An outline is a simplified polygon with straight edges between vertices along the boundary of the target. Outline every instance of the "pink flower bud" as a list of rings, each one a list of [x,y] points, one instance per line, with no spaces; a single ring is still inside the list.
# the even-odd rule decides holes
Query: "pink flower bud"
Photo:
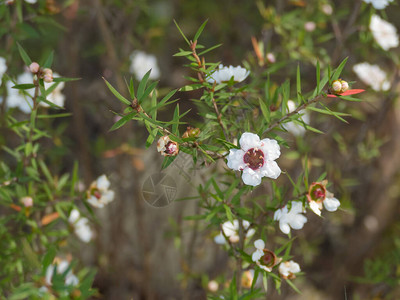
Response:
[[[36,62],[32,62],[29,67],[30,72],[34,74],[38,73],[40,69],[40,67],[38,63]]]
[[[48,74],[45,74],[43,78],[45,82],[49,83],[53,82],[53,76]]]
[[[342,89],[342,85],[340,81],[339,80],[335,80],[332,84],[332,89],[334,93],[340,93]]]
[[[271,53],[267,53],[266,57],[268,62],[273,63],[275,63],[276,59],[273,53],[269,52]]]
[[[21,201],[25,207],[32,207],[33,205],[33,199],[31,197],[27,196],[22,198],[21,197]]]
[[[343,80],[340,81],[341,85],[341,91],[342,93],[348,90],[349,86],[347,82]]]
[[[311,21],[307,22],[306,22],[304,26],[305,30],[309,32],[311,32],[315,30],[316,28],[316,23]]]

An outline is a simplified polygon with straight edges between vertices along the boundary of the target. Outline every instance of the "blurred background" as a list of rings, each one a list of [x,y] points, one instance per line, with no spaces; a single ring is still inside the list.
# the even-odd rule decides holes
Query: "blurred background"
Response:
[[[86,187],[101,174],[108,174],[117,199],[105,209],[98,210],[97,237],[91,244],[75,243],[72,253],[86,265],[97,269],[94,285],[99,291],[102,299],[205,299],[209,280],[216,280],[223,286],[223,278],[231,278],[234,266],[225,250],[212,239],[219,231],[204,222],[184,218],[202,211],[195,201],[176,201],[164,207],[155,207],[147,203],[143,196],[143,187],[148,177],[161,171],[162,158],[153,146],[145,150],[146,130],[132,121],[117,131],[108,131],[116,120],[112,111],[120,112],[122,107],[105,85],[102,76],[128,97],[125,80],[136,76],[133,65],[138,54],[152,55],[159,70],[158,94],[163,95],[188,83],[184,76],[193,76],[184,59],[172,55],[186,46],[173,21],[175,19],[187,36],[192,37],[203,22],[209,20],[199,42],[208,47],[222,43],[220,47],[206,55],[208,61],[248,67],[259,82],[266,81],[268,74],[277,85],[290,78],[295,82],[296,66],[300,62],[304,91],[315,88],[315,66],[318,59],[322,66],[336,66],[346,57],[350,57],[342,76],[356,88],[367,88],[360,103],[326,101],[353,116],[347,125],[334,118],[323,118],[315,113],[310,116],[312,126],[322,130],[325,134],[308,132],[303,136],[288,134],[289,148],[284,149],[279,164],[295,178],[301,173],[304,154],[314,179],[326,171],[336,197],[343,203],[339,212],[325,215],[323,219],[308,214],[309,221],[303,229],[297,232],[292,252],[305,274],[294,281],[303,294],[299,295],[284,283],[280,296],[270,288],[267,299],[400,299],[400,222],[399,218],[400,114],[397,98],[399,76],[398,59],[399,49],[384,51],[376,45],[368,28],[371,15],[377,13],[388,19],[395,27],[400,28],[400,7],[396,1],[385,11],[376,12],[372,6],[362,1],[285,0],[267,1],[212,0],[194,1],[107,0],[69,1],[45,0],[31,5],[17,0],[10,4],[0,6],[1,15],[10,28],[0,28],[0,55],[8,59],[8,75],[15,77],[24,71],[14,42],[19,41],[34,59],[43,59],[55,49],[53,70],[65,77],[80,77],[80,81],[68,82],[62,92],[65,96],[65,109],[73,116],[57,120],[51,127],[53,140],[48,142],[47,149],[53,174],[70,171],[75,160],[79,161],[80,173]],[[187,157],[183,154],[166,171],[176,182],[176,199],[196,195],[195,185],[226,164],[221,160],[218,166],[193,170],[187,166]],[[387,74],[391,87],[388,91],[378,92],[365,85],[352,70],[352,66],[365,61],[379,65]],[[199,91],[177,93],[182,110],[194,108],[184,119],[191,124],[200,122],[191,99],[199,98]],[[252,36],[271,55],[262,62],[254,49]],[[7,133],[2,132],[0,144],[9,143]],[[173,113],[165,109],[159,117],[167,119]],[[259,194],[269,189],[266,183],[254,193]],[[23,22],[18,22],[19,11],[23,11]],[[6,112],[3,104],[1,114]]]

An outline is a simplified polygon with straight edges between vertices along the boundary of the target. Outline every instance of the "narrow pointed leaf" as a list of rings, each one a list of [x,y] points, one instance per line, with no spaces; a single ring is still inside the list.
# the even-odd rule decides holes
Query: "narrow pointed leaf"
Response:
[[[103,79],[105,82],[107,86],[110,90],[117,98],[119,100],[123,103],[130,106],[131,104],[131,102],[121,95],[104,77],[103,76]]]

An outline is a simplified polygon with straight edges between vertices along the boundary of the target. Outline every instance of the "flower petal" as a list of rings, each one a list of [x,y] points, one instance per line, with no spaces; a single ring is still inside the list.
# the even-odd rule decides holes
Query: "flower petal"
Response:
[[[321,216],[321,212],[320,208],[321,209],[318,203],[314,201],[310,201],[309,205],[311,210],[316,214],[319,216]]]
[[[259,250],[263,250],[265,247],[265,242],[261,239],[259,239],[254,242],[254,246]]]
[[[242,170],[246,168],[247,166],[244,162],[243,157],[245,153],[243,150],[239,149],[230,149],[230,152],[227,158],[227,166],[232,169],[235,170]]]
[[[243,171],[242,178],[243,182],[247,185],[256,186],[260,184],[262,179],[260,172],[256,172],[253,170],[249,168],[245,168]]]
[[[331,197],[333,198],[326,198],[323,202],[324,206],[326,210],[332,212],[337,210],[340,205],[340,201],[338,199]]]
[[[263,252],[258,250],[257,249],[254,253],[253,251],[252,257],[252,261],[256,262],[260,260],[260,259],[263,255]]]
[[[280,222],[279,225],[281,231],[285,234],[289,234],[290,232],[290,225],[289,227],[288,223],[284,222]]]
[[[278,165],[275,161],[265,161],[264,165],[263,166],[260,170],[261,170],[261,175],[264,176],[274,179],[277,179],[281,173],[281,170]]]
[[[259,147],[260,145],[260,139],[258,135],[252,133],[246,132],[244,133],[243,133],[239,141],[241,148],[244,152],[252,148]]]
[[[220,234],[214,237],[214,242],[221,245],[226,244],[226,242],[225,238],[222,234],[221,232]]]
[[[267,156],[265,159],[269,161],[271,161],[275,160],[279,157],[281,153],[280,151],[280,147],[277,141],[273,139],[270,139],[266,138],[260,141],[262,146],[260,148]]]

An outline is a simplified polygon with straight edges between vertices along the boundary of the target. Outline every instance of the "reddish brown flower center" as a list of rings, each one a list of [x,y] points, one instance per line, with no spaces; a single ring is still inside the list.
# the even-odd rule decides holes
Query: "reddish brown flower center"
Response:
[[[275,265],[276,261],[276,257],[274,253],[273,252],[266,249],[264,249],[264,256],[262,256],[260,260],[262,265],[264,265],[268,267],[273,267]]]
[[[264,153],[260,150],[256,148],[250,148],[245,154],[243,158],[245,164],[249,167],[254,170],[258,169],[263,166],[264,162]]]
[[[98,199],[102,198],[101,197],[101,194],[99,190],[95,190],[93,193],[94,196]]]
[[[164,152],[169,155],[175,154],[177,152],[178,148],[177,144],[175,142],[171,141],[169,141],[165,147],[167,149]]]
[[[325,197],[325,191],[323,189],[319,188],[318,188],[314,190],[314,197],[317,199],[324,199]]]

